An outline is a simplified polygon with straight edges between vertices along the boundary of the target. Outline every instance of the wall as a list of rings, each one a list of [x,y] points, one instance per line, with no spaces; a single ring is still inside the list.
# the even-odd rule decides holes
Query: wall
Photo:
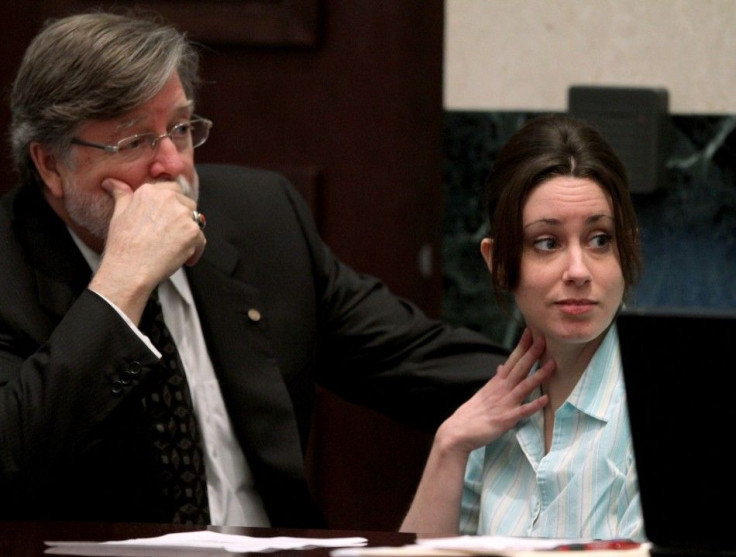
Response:
[[[736,48],[736,3],[732,0],[446,0],[444,105],[449,110],[565,110],[567,86],[575,83],[639,86],[663,86],[670,91],[671,111],[678,113],[736,113],[736,65],[732,59]]]
[[[736,2],[729,0],[523,0],[450,0],[446,3],[443,262],[444,288],[442,315],[446,320],[481,330],[505,346],[513,346],[520,325],[496,305],[478,246],[487,229],[483,205],[483,185],[496,153],[512,133],[528,119],[543,113],[567,111],[567,87],[578,84],[635,87],[665,87],[669,95],[669,112],[664,116],[662,156],[655,169],[662,185],[649,193],[633,194],[641,231],[644,268],[642,278],[627,302],[629,306],[736,308],[736,131],[736,64],[731,61],[736,48]]]
[[[0,108],[0,129],[6,130],[10,118],[6,96],[26,45],[47,17],[103,7],[152,9],[179,26],[202,45],[202,85],[197,110],[215,122],[208,143],[196,151],[197,162],[225,162],[281,170],[296,184],[311,206],[323,237],[337,255],[360,272],[378,275],[391,288],[436,316],[440,312],[441,279],[437,254],[441,246],[441,177],[443,0],[381,0],[359,1],[327,0],[125,0],[34,0],[0,4],[0,19],[8,31],[0,42],[0,78],[4,95]],[[353,405],[319,389],[308,460],[313,490],[333,528],[397,529],[419,479],[431,437],[374,412]],[[0,149],[0,192],[10,188],[16,180],[10,166],[6,143]]]

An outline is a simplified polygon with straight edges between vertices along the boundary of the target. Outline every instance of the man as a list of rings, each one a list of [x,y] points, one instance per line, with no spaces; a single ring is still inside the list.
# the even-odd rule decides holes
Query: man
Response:
[[[194,165],[193,150],[207,140],[212,122],[193,113],[199,58],[180,32],[153,21],[103,13],[72,16],[48,24],[28,47],[11,94],[13,153],[22,184],[3,198],[0,218],[0,442],[0,518],[80,519],[316,527],[323,521],[308,493],[303,460],[315,385],[321,385],[348,399],[430,430],[492,375],[504,355],[480,336],[430,321],[414,306],[393,296],[378,280],[358,274],[340,262],[320,240],[304,204],[284,178],[272,173],[230,166]]]

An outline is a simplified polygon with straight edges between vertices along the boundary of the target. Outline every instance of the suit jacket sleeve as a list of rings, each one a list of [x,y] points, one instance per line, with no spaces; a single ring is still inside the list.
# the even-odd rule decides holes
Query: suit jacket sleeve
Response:
[[[26,358],[21,339],[8,330],[9,323],[4,323],[0,336],[0,468],[4,488],[26,492],[36,484],[38,489],[57,474],[63,474],[65,462],[72,466],[77,455],[86,451],[105,437],[105,420],[124,399],[126,393],[144,379],[148,369],[157,359],[106,302],[90,291],[85,291],[66,314],[45,343]]]
[[[377,278],[358,272],[342,262],[320,238],[308,208],[291,184],[280,175],[233,167],[200,165],[202,204],[208,216],[230,212],[229,219],[208,224],[208,238],[213,234],[213,246],[219,235],[245,256],[247,267],[261,269],[262,277],[251,270],[246,280],[258,288],[264,300],[273,301],[265,313],[279,363],[287,381],[308,366],[313,366],[313,379],[319,384],[352,402],[373,408],[406,423],[431,431],[485,382],[505,359],[506,352],[481,335],[466,329],[450,327],[429,318],[410,301],[397,297]],[[299,394],[292,388],[295,406],[299,407]],[[218,199],[227,199],[227,207],[220,206]]]
[[[53,515],[53,510],[33,507],[53,490],[63,490],[65,485],[73,485],[72,476],[86,476],[92,486],[91,472],[102,478],[114,471],[96,466],[100,461],[91,462],[89,471],[80,469],[80,455],[99,453],[100,446],[111,439],[110,426],[129,430],[135,425],[110,419],[130,399],[129,395],[148,380],[157,358],[113,308],[99,296],[86,288],[90,271],[62,224],[53,222],[36,192],[23,191],[20,195],[6,196],[0,216],[0,286],[4,294],[0,297],[0,491],[3,495],[0,516],[23,517],[25,507],[37,516]],[[124,490],[123,482],[108,481]],[[42,219],[35,211],[40,208]]]
[[[506,360],[506,352],[482,336],[465,328],[454,328],[428,317],[412,302],[395,296],[382,281],[372,276],[357,272],[340,261],[316,236],[301,204],[295,202],[315,250],[315,264],[319,278],[321,344],[319,353],[322,361],[320,380],[322,384],[348,400],[384,412],[401,421],[431,431],[491,377],[499,364]]]

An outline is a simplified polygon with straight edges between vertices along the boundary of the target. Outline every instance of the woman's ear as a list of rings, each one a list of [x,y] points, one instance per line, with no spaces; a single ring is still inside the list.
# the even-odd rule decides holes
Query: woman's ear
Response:
[[[60,199],[63,198],[62,178],[58,171],[56,157],[44,146],[38,142],[32,142],[29,147],[31,157],[42,179],[53,196]]]
[[[484,238],[481,242],[480,249],[482,256],[486,263],[489,272],[493,273],[493,240],[489,238]]]

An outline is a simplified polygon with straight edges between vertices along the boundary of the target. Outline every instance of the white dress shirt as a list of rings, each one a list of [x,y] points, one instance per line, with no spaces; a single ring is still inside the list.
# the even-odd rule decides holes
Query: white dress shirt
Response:
[[[159,285],[158,292],[166,324],[172,334],[185,370],[197,421],[202,437],[208,489],[208,496],[211,524],[233,526],[270,526],[262,500],[255,488],[251,472],[240,446],[235,437],[222,395],[204,339],[200,322],[191,291],[184,271],[180,268],[170,278]],[[99,267],[101,257],[89,248],[70,230],[72,237],[93,271]],[[159,358],[161,354],[120,309],[106,299]]]

